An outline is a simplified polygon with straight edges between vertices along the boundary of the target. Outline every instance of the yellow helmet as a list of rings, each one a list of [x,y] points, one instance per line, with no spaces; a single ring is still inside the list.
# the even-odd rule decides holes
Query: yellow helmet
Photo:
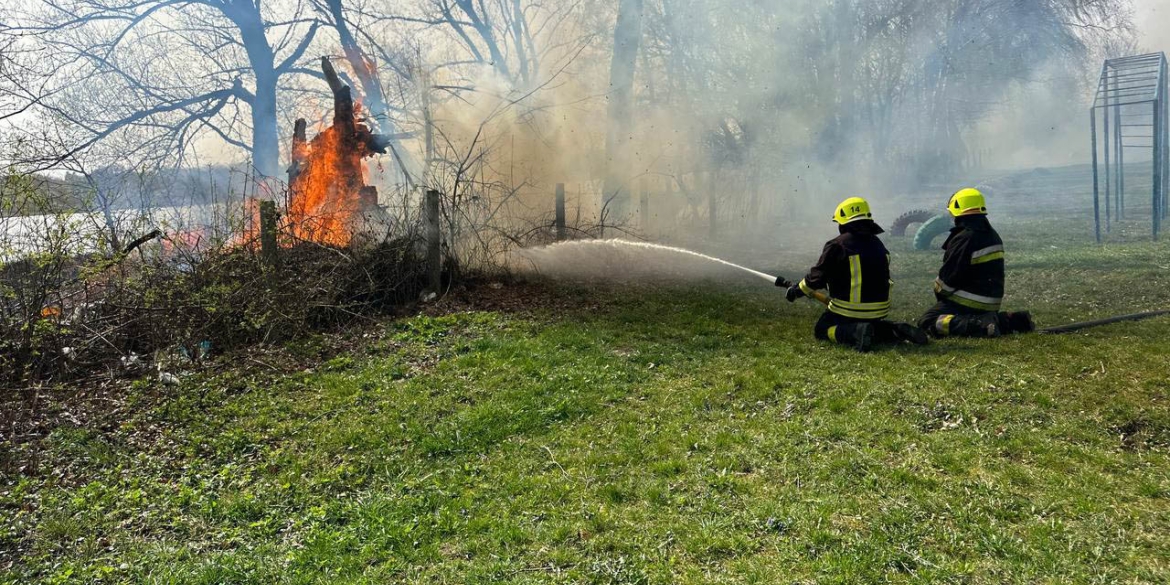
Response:
[[[948,210],[952,216],[956,217],[969,214],[986,214],[987,210],[985,198],[983,194],[978,190],[974,188],[965,188],[958,191],[951,196],[948,202]]]
[[[832,218],[837,224],[844,225],[854,221],[866,219],[871,219],[872,215],[869,203],[865,199],[858,197],[853,197],[845,200],[838,205]]]

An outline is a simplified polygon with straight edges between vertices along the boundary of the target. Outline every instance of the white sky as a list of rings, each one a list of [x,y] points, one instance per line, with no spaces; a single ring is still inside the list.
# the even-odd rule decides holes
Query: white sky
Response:
[[[1170,0],[1134,0],[1135,9],[1134,20],[1140,34],[1143,49],[1152,51],[1166,51],[1170,49],[1166,44],[1170,39]]]

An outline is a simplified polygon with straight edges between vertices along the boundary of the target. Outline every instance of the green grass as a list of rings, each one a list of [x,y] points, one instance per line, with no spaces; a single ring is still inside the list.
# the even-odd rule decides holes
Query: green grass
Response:
[[[0,489],[0,551],[23,550],[0,582],[306,583],[1163,583],[1170,579],[1170,379],[1166,374],[1167,320],[1118,325],[1063,337],[1026,336],[990,341],[950,340],[923,348],[896,348],[863,355],[812,341],[811,326],[819,310],[807,301],[790,306],[774,288],[683,286],[560,290],[578,310],[535,309],[531,314],[475,312],[388,322],[361,351],[283,378],[242,371],[188,379],[158,400],[158,390],[139,385],[140,402],[119,429],[60,428],[52,434],[39,476],[6,479]],[[1076,242],[1081,234],[1058,222],[1049,234],[1007,222],[1011,306],[1032,308],[1042,325],[1170,306],[1170,245],[1136,241],[1099,247]],[[909,319],[927,305],[938,253],[914,253],[893,241],[898,316]]]

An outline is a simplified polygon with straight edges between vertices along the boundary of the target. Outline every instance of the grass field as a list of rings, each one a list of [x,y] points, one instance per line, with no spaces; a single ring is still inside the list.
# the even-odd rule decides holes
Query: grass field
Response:
[[[810,329],[819,309],[807,300],[790,306],[776,289],[745,281],[717,286],[553,287],[526,311],[466,311],[369,325],[350,351],[308,370],[290,372],[228,355],[220,367],[169,389],[138,383],[125,419],[104,428],[59,428],[47,439],[35,472],[4,478],[0,493],[0,582],[319,583],[1162,583],[1170,581],[1170,427],[1167,319],[1111,326],[1075,336],[1021,336],[991,341],[956,340],[862,354],[813,342]],[[1086,243],[1083,223],[1002,223],[1008,251],[1010,307],[1033,309],[1041,326],[1170,306],[1170,245],[1141,239],[1099,247]],[[931,301],[929,286],[940,254],[912,252],[893,241],[898,317],[910,319]],[[292,355],[315,355],[328,338],[315,338],[286,349]]]

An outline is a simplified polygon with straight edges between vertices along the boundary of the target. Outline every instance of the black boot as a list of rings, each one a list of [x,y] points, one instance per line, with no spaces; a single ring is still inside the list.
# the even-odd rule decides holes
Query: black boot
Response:
[[[927,345],[929,342],[929,338],[923,330],[910,324],[898,322],[893,324],[892,328],[895,339],[900,342],[906,342],[917,345]]]
[[[849,345],[859,352],[866,352],[870,350],[873,344],[875,329],[872,323],[849,323],[837,326],[833,336],[834,339],[838,344]]]
[[[1006,323],[1006,327],[1003,327],[1005,333],[1030,333],[1035,331],[1035,324],[1029,312],[1024,311],[1014,312],[1003,313]]]
[[[995,338],[1001,336],[1003,332],[1000,328],[997,316],[991,313],[978,316],[974,320],[974,326],[979,333],[971,336],[978,337]]]

